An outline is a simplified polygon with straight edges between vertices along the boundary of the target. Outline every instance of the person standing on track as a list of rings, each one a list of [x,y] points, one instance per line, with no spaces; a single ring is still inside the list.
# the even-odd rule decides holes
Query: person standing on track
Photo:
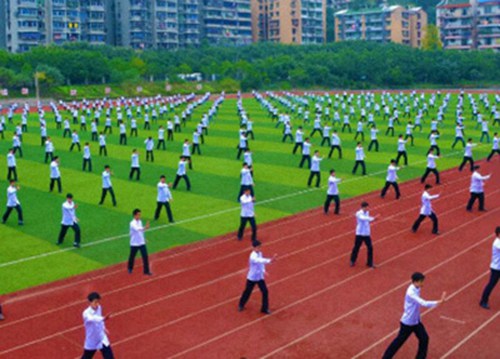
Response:
[[[424,183],[427,177],[431,172],[435,174],[436,180],[436,184],[440,184],[440,178],[439,173],[436,167],[436,163],[435,160],[441,157],[434,155],[434,149],[429,149],[427,156],[427,165],[426,170],[420,181],[422,183]]]
[[[470,198],[466,207],[467,211],[471,212],[475,201],[477,198],[479,201],[479,211],[485,211],[484,204],[485,197],[484,196],[484,181],[490,179],[491,175],[482,176],[478,171],[481,166],[477,165],[473,169],[473,173],[471,177],[470,194]]]
[[[144,275],[153,275],[150,271],[149,264],[148,256],[144,234],[144,231],[148,230],[150,226],[149,220],[144,227],[141,220],[141,210],[137,208],[133,210],[133,218],[130,224],[130,252],[127,269],[129,274],[131,274],[133,270],[134,265],[135,257],[138,251],[140,251],[143,263],[143,271]]]
[[[482,298],[481,296],[480,306],[485,309],[490,309],[489,304],[488,304],[491,293],[500,279],[500,225],[495,229],[496,238],[493,243],[492,250],[492,258],[490,268],[491,272],[490,279],[483,291]]]
[[[459,171],[462,171],[467,162],[469,162],[471,172],[473,172],[474,168],[474,162],[472,154],[472,148],[478,145],[472,143],[472,139],[470,138],[469,138],[465,147],[464,152],[463,160],[459,167]]]
[[[440,194],[434,195],[430,195],[429,190],[433,187],[426,183],[425,189],[421,197],[421,202],[422,204],[419,216],[415,222],[412,227],[412,232],[416,233],[422,221],[427,217],[431,219],[433,223],[433,227],[432,232],[434,234],[439,234],[438,227],[438,219],[434,212],[433,213],[431,201],[435,199],[439,198]]]
[[[500,154],[500,147],[499,142],[500,144],[500,139],[497,132],[496,134],[495,132],[493,139],[493,143],[491,153],[488,155],[487,160],[489,162],[496,152],[499,156]]]
[[[247,276],[246,287],[240,299],[238,309],[240,312],[244,310],[245,305],[249,299],[255,285],[258,285],[262,293],[262,300],[261,313],[267,314],[271,314],[269,309],[268,290],[265,281],[265,266],[276,259],[276,254],[271,258],[264,258],[261,251],[261,242],[257,241],[252,242],[253,249],[249,259],[249,270]]]
[[[338,185],[341,181],[341,179],[335,177],[335,170],[331,168],[330,172],[330,176],[328,180],[327,198],[324,204],[324,214],[328,214],[330,204],[332,200],[335,202],[335,209],[334,213],[337,215],[339,214],[340,206],[339,196]]]
[[[376,268],[373,262],[373,249],[371,237],[370,223],[376,219],[376,217],[370,217],[368,209],[369,205],[366,201],[361,203],[361,208],[356,214],[356,221],[357,219],[355,242],[354,246],[352,250],[350,261],[350,266],[353,267],[356,262],[360,247],[361,247],[362,243],[365,243],[367,250],[367,266],[372,268]]]
[[[92,292],[86,297],[90,303],[89,307],[82,314],[85,330],[85,335],[84,352],[81,359],[92,359],[97,351],[98,349],[100,351],[104,359],[114,359],[114,355],[107,335],[107,331],[104,323],[110,318],[110,314],[103,316],[102,313],[102,308],[100,305],[101,296],[96,292]]]
[[[411,275],[411,283],[406,292],[404,306],[404,312],[401,318],[400,325],[400,329],[398,335],[389,346],[383,355],[383,359],[391,359],[406,341],[413,332],[416,335],[419,343],[416,359],[425,359],[427,355],[429,337],[424,326],[421,322],[420,317],[420,307],[433,308],[445,302],[446,292],[443,292],[440,300],[431,301],[427,301],[420,297],[420,294],[425,278],[424,274],[416,272]]]
[[[395,159],[391,159],[390,164],[388,167],[386,181],[385,185],[381,192],[381,198],[384,198],[386,193],[390,186],[393,186],[395,190],[396,194],[396,199],[400,199],[400,192],[399,187],[397,183],[398,176],[397,175],[397,171],[401,168],[397,167],[397,163]]]
[[[248,188],[246,188],[243,194],[239,199],[241,206],[240,225],[238,230],[237,239],[242,240],[245,227],[247,222],[249,222],[251,226],[252,232],[252,242],[257,241],[257,228],[255,220],[255,216],[254,207],[255,198],[251,194],[251,190]]]

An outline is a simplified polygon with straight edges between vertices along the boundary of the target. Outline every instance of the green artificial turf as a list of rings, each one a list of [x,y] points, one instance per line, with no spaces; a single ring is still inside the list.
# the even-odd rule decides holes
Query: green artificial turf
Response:
[[[167,151],[155,150],[155,163],[145,162],[144,139],[151,134],[156,141],[158,124],[152,124],[152,131],[142,131],[142,119],[139,119],[139,138],[129,137],[127,146],[118,145],[118,128],[113,128],[113,135],[108,136],[108,157],[99,157],[97,143],[91,141],[93,173],[82,172],[82,152],[69,152],[70,138],[62,138],[62,130],[56,130],[52,112],[46,114],[48,132],[61,159],[63,194],[49,193],[49,165],[44,163],[44,147],[40,146],[40,139],[37,115],[31,114],[29,118],[29,131],[23,135],[24,158],[17,158],[20,190],[18,194],[24,212],[25,226],[18,226],[14,211],[6,225],[0,225],[0,295],[124,261],[128,254],[128,226],[133,208],[142,208],[144,220],[152,219],[156,203],[156,185],[161,174],[166,174],[168,181],[173,181],[184,137],[190,140],[198,119],[212,106],[210,101],[196,109],[191,120],[181,134],[176,133],[174,142],[167,141]],[[282,128],[277,129],[255,98],[244,99],[244,106],[254,123],[255,140],[248,141],[253,152],[256,202],[265,201],[256,207],[258,224],[323,205],[329,168],[334,168],[345,183],[340,185],[341,199],[356,196],[382,187],[389,159],[395,157],[397,150],[397,133],[404,133],[405,120],[400,108],[401,125],[396,125],[396,137],[385,137],[386,122],[379,116],[375,117],[379,130],[380,152],[368,152],[369,132],[365,127],[365,147],[368,174],[378,174],[365,177],[351,175],[354,158],[356,120],[351,122],[353,134],[341,133],[344,156],[342,160],[337,160],[337,154],[321,163],[323,189],[307,188],[308,169],[298,169],[301,154],[291,155],[293,144],[281,142]],[[146,233],[150,253],[234,231],[239,225],[239,206],[236,200],[239,189],[239,174],[242,162],[236,159],[239,123],[236,110],[236,100],[231,99],[222,104],[201,148],[202,156],[193,155],[194,170],[188,172],[192,185],[192,191],[187,193],[183,181],[173,193],[174,201],[172,207],[176,223],[169,226],[164,211],[159,221],[151,223],[156,230]],[[438,111],[436,106],[424,120],[422,133],[415,132],[415,147],[407,146],[410,166],[399,171],[400,182],[422,175],[425,167],[425,153],[429,146],[428,137],[430,118]],[[438,168],[442,170],[456,166],[460,163],[464,151],[459,144],[453,152],[450,147],[454,137],[454,113],[458,96],[452,95],[439,142],[444,157],[438,161]],[[72,249],[73,233],[69,231],[64,244],[60,247],[55,245],[60,227],[62,205],[68,192],[73,193],[82,232],[82,249]],[[112,206],[109,197],[103,206],[98,206],[101,190],[101,173],[105,164],[110,164],[114,173],[112,180],[118,203],[117,207]],[[1,170],[0,202],[3,210],[6,202],[6,154],[11,145],[13,125],[7,124],[6,139],[0,141],[0,163],[4,164]],[[139,148],[142,174],[140,182],[128,180],[132,148]],[[480,133],[473,129],[469,103],[465,100],[466,135],[478,142]],[[475,159],[485,157],[491,149],[491,143],[474,149]],[[328,153],[329,147],[319,147],[321,137],[315,134],[312,150],[319,149],[325,157]],[[91,138],[90,132],[79,132],[82,145]],[[307,134],[311,131],[312,123],[304,126]],[[20,123],[20,115],[16,115],[13,123]],[[301,121],[294,120],[294,131]],[[490,95],[490,103],[494,104],[494,97]],[[102,115],[100,130],[105,122]],[[63,111],[63,118],[71,117]],[[264,234],[260,239],[266,241]]]

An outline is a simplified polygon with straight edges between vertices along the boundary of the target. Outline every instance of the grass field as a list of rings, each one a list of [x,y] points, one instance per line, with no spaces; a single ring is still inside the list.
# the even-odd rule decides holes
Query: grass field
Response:
[[[198,108],[182,134],[175,134],[175,142],[167,142],[167,151],[155,150],[155,163],[145,162],[144,139],[150,135],[156,139],[158,125],[153,124],[151,132],[139,129],[139,138],[129,137],[127,146],[118,145],[118,128],[113,128],[113,135],[108,136],[108,157],[98,157],[98,143],[92,143],[93,173],[81,172],[82,153],[69,151],[70,139],[62,137],[62,130],[56,130],[52,113],[47,113],[48,134],[52,139],[61,162],[63,194],[49,193],[49,165],[44,163],[44,147],[41,147],[37,115],[30,115],[28,132],[23,135],[23,158],[17,158],[20,190],[18,196],[24,210],[25,226],[18,226],[14,212],[7,224],[0,227],[0,295],[123,261],[128,257],[128,226],[133,208],[138,207],[143,210],[143,220],[152,219],[156,203],[156,185],[161,174],[166,174],[168,181],[173,181],[184,137],[190,140],[198,119],[210,108],[214,95],[211,100]],[[380,116],[375,118],[380,130],[380,152],[366,152],[368,177],[354,176],[350,174],[354,161],[354,134],[341,134],[344,159],[326,159],[321,163],[323,189],[307,188],[308,169],[299,169],[300,154],[291,155],[293,144],[281,142],[281,128],[277,129],[255,98],[244,99],[244,107],[254,122],[255,141],[249,140],[253,152],[255,187],[257,202],[257,222],[261,223],[319,206],[323,203],[329,168],[335,168],[338,176],[345,181],[340,187],[341,198],[347,198],[383,187],[388,160],[396,155],[397,137],[387,137],[382,134],[387,126]],[[236,200],[239,189],[239,173],[242,163],[236,159],[239,123],[236,110],[236,100],[228,99],[222,104],[201,148],[202,156],[193,155],[194,171],[188,171],[193,191],[187,192],[183,183],[173,192],[174,200],[172,207],[176,223],[169,226],[164,211],[159,221],[152,223],[152,231],[147,234],[149,253],[154,252],[236,230],[239,222],[239,206]],[[60,228],[61,205],[67,192],[73,193],[82,232],[82,249],[71,248],[73,234],[70,230],[62,247],[55,245]],[[460,144],[454,151],[450,149],[454,136],[454,116],[458,96],[453,95],[448,107],[439,143],[444,157],[438,161],[438,168],[442,170],[456,166],[460,163],[463,153]],[[424,120],[422,133],[415,133],[415,147],[407,146],[410,165],[399,172],[401,182],[423,174],[425,166],[425,153],[429,146],[428,137],[430,118],[436,113],[434,108]],[[108,197],[103,206],[98,206],[101,190],[101,172],[105,164],[110,164],[114,173],[113,184],[119,206],[113,208]],[[12,125],[7,125],[6,140],[0,140],[0,159],[4,164],[1,171],[0,203],[4,206],[6,201],[6,154],[11,145]],[[128,180],[131,150],[138,147],[141,155],[141,182]],[[466,135],[478,143],[480,132],[473,129],[469,103],[465,100]],[[491,143],[474,148],[474,157],[478,159],[486,156],[491,150]],[[327,155],[328,147],[319,148],[320,135],[313,138],[313,149],[320,149],[323,155]],[[82,144],[90,140],[90,132],[79,133]],[[404,132],[405,119],[400,126],[396,126],[396,134]],[[365,128],[365,152],[370,135]],[[307,134],[313,128],[310,124],[305,126]],[[18,114],[13,123],[21,122]],[[494,97],[490,94],[490,103],[494,104]],[[294,128],[300,121],[294,120]]]

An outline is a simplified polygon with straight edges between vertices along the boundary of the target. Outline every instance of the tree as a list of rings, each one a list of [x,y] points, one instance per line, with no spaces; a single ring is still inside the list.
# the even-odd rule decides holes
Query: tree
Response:
[[[423,50],[431,51],[436,50],[441,50],[442,48],[442,43],[439,36],[439,31],[436,25],[429,24],[425,29],[424,31],[425,33],[424,37],[422,41],[422,46]]]

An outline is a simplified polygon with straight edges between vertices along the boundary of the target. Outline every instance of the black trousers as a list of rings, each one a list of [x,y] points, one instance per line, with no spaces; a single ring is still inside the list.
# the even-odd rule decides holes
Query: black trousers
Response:
[[[356,140],[360,134],[361,137],[361,140],[364,141],[364,133],[361,131],[357,131],[355,137],[353,138]]]
[[[185,175],[176,175],[176,177],[173,185],[173,189],[176,189],[179,182],[181,178],[183,178],[186,184],[186,185],[188,192],[191,188],[191,185],[188,177],[185,173]]]
[[[85,171],[87,166],[88,163],[88,171],[91,172],[92,172],[92,163],[91,158],[85,159],[84,157],[83,161],[82,170]]]
[[[154,162],[154,155],[152,149],[151,151],[147,150],[146,153],[146,161],[149,161],[151,158],[151,162]]]
[[[194,155],[197,151],[198,155],[201,155],[200,146],[199,144],[194,144],[193,142],[191,153]]]
[[[483,131],[480,138],[480,142],[482,143],[484,138],[486,138],[486,142],[489,143],[490,143],[490,137],[488,132],[485,132]]]
[[[368,151],[371,151],[373,145],[374,147],[375,145],[375,151],[378,152],[379,152],[379,144],[378,140],[374,139],[373,141],[372,139],[368,147]]]
[[[18,151],[19,152],[19,156],[22,157],[23,157],[23,155],[22,148],[19,146],[15,146],[17,147],[13,147],[13,152],[15,155]]]
[[[130,136],[131,138],[134,134],[136,138],[138,136],[138,132],[137,128],[131,128],[130,132]]]
[[[331,144],[330,137],[323,137],[322,141],[321,142],[321,146],[322,146],[326,143],[329,145],[327,146],[331,146]]]
[[[485,200],[484,192],[478,193],[471,192],[470,194],[470,198],[467,205],[466,209],[469,211],[471,211],[475,201],[476,201],[477,198],[479,201],[479,210],[482,211],[484,210],[484,206]]]
[[[396,199],[399,199],[400,197],[400,191],[397,182],[392,182],[386,181],[385,185],[382,190],[381,193],[381,197],[384,198],[386,194],[386,193],[390,186],[393,186],[395,190],[396,194]]]
[[[385,133],[385,135],[389,135],[387,134],[391,133],[391,136],[394,137],[394,128],[392,127],[388,127]]]
[[[335,205],[335,209],[334,213],[337,214],[339,214],[340,206],[339,196],[337,195],[327,195],[326,202],[325,200],[324,207],[324,212],[325,214],[328,213],[330,204],[331,204],[332,200],[334,201]]]
[[[400,323],[400,330],[397,337],[393,341],[389,346],[385,352],[382,359],[392,359],[397,352],[406,341],[413,332],[417,336],[419,344],[418,345],[417,359],[426,359],[427,354],[429,339],[428,335],[422,323],[416,324],[418,325],[410,326]]]
[[[320,186],[320,182],[321,176],[319,171],[311,171],[308,180],[308,186],[311,186],[312,182],[314,177],[316,177],[316,185],[314,186],[318,187]]]
[[[436,234],[438,231],[438,219],[434,212],[431,212],[431,214],[427,216],[422,214],[421,213],[415,222],[412,227],[412,229],[415,233],[417,231],[422,221],[427,217],[428,217],[432,220],[433,224],[433,226],[432,233]]]
[[[487,160],[489,162],[496,152],[499,156],[500,154],[500,149],[498,150],[492,150],[490,154],[488,155]]]
[[[439,173],[436,168],[434,168],[432,169],[427,167],[425,172],[421,179],[421,183],[424,183],[427,177],[431,172],[434,173],[434,174],[436,178],[436,184],[440,184],[440,178]]]
[[[11,213],[14,209],[17,211],[18,217],[18,223],[21,224],[23,223],[23,215],[21,206],[19,204],[14,207],[12,207],[8,206],[5,213],[2,218],[3,223],[5,223],[8,219]]]
[[[140,176],[141,172],[139,167],[131,167],[130,173],[129,175],[129,179],[132,179],[135,172],[136,176],[136,180],[140,180]]]
[[[79,225],[76,222],[72,225],[61,225],[61,229],[59,235],[57,244],[59,244],[63,243],[64,239],[69,228],[72,228],[74,232],[74,243],[79,244],[81,239],[81,233]]]
[[[44,162],[46,163],[50,160],[51,162],[53,159],[53,152],[45,152],[45,158]]]
[[[305,161],[307,160],[308,164],[308,167],[306,168],[310,168],[311,164],[311,159],[310,155],[304,155],[303,153],[301,161],[299,165],[300,168],[302,168]]]
[[[238,150],[237,157],[238,161],[240,159],[242,152],[243,154],[246,149],[246,147],[244,148],[238,146]]]
[[[303,142],[296,142],[294,146],[292,154],[293,153],[294,155],[299,147],[300,147],[301,151],[303,148]]]
[[[71,152],[76,144],[77,147],[79,152],[80,150],[81,152],[81,146],[79,142],[73,142],[70,147],[69,151]]]
[[[398,151],[398,153],[396,159],[396,164],[399,164],[399,161],[402,156],[404,159],[404,165],[408,165],[408,159],[407,152],[405,151]]]
[[[50,181],[50,192],[52,192],[54,188],[54,185],[57,181],[58,191],[60,193],[62,192],[62,188],[61,179],[60,177],[56,178],[51,178]]]
[[[367,248],[367,265],[372,267],[373,263],[373,248],[371,238],[370,236],[362,236],[356,235],[355,238],[355,242],[351,255],[351,263],[355,263],[357,259],[360,247],[364,242]]]
[[[99,203],[101,205],[102,205],[108,192],[110,193],[112,200],[113,206],[115,206],[117,205],[115,195],[112,187],[108,187],[110,188],[103,188],[102,191],[101,199]]]
[[[468,161],[470,165],[470,171],[473,172],[474,162],[473,158],[468,156],[464,156],[463,159],[463,160],[459,167],[459,171],[462,171],[464,166],[465,166]]]
[[[169,129],[168,131],[167,129],[167,140],[172,141],[174,140],[173,134],[173,130]]]
[[[332,158],[331,157],[335,149],[337,149],[339,153],[339,159],[343,158],[342,157],[342,150],[340,146],[338,145],[332,145],[330,149],[330,151],[328,157],[328,158]]]
[[[483,293],[481,299],[481,304],[488,304],[489,298],[490,295],[493,290],[498,282],[500,278],[500,270],[490,269],[491,273],[489,281],[485,288],[484,287]]]
[[[463,137],[455,137],[454,141],[451,148],[453,149],[459,141],[460,142],[461,142],[463,147],[465,147],[465,145],[466,145],[464,140]]]
[[[240,226],[238,230],[237,238],[240,240],[243,238],[244,229],[245,229],[247,222],[249,222],[251,226],[252,232],[252,242],[256,241],[257,239],[257,228],[256,224],[255,217],[240,217]]]
[[[14,179],[16,181],[18,180],[17,171],[15,166],[11,167],[8,167],[7,181],[11,181],[9,180]]]
[[[180,124],[175,124],[174,127],[174,131],[177,132],[181,132],[181,128]]]
[[[97,132],[92,132],[91,135],[91,140],[94,141],[98,141],[98,136]]]
[[[404,138],[405,142],[409,137],[411,140],[411,146],[414,146],[414,139],[413,135],[409,134],[406,134]]]
[[[239,308],[243,308],[249,299],[253,290],[255,285],[259,285],[258,286],[262,294],[262,302],[261,311],[264,312],[268,311],[269,306],[268,297],[268,290],[266,284],[264,280],[252,281],[247,279],[246,286],[244,292],[243,292],[239,302]]]
[[[364,161],[360,160],[356,160],[355,163],[354,167],[352,171],[352,174],[355,174],[357,172],[358,166],[360,166],[361,165],[363,173],[361,174],[366,175],[366,166]]]
[[[160,149],[161,146],[163,150],[166,150],[166,146],[165,141],[164,139],[159,139],[157,146],[157,149]]]
[[[100,146],[99,153],[99,155],[102,155],[104,152],[104,156],[108,157],[107,156],[107,150],[106,146]]]
[[[155,213],[154,219],[157,220],[159,219],[162,207],[164,206],[166,210],[168,218],[170,223],[174,222],[172,213],[169,202],[168,201],[166,202],[157,202],[157,205]]]
[[[317,131],[318,132],[321,134],[321,129],[317,128],[314,128],[310,135],[311,139]]]
[[[127,145],[127,138],[126,134],[122,133],[123,134],[120,134],[119,144],[122,145]]]
[[[288,137],[293,144],[293,138],[291,134],[284,134],[282,140],[282,142],[285,142]]]
[[[352,132],[350,124],[343,124],[341,131],[343,133],[346,127],[347,128],[348,128],[350,134]]]
[[[134,266],[135,258],[137,254],[138,251],[140,251],[143,263],[143,271],[145,274],[150,273],[148,255],[146,245],[143,245],[139,246],[131,246],[130,249],[130,253],[128,261],[128,272],[132,272]]]
[[[67,137],[65,136],[68,135],[68,137],[71,137],[71,133],[70,129],[64,129],[63,134],[63,138]]]

